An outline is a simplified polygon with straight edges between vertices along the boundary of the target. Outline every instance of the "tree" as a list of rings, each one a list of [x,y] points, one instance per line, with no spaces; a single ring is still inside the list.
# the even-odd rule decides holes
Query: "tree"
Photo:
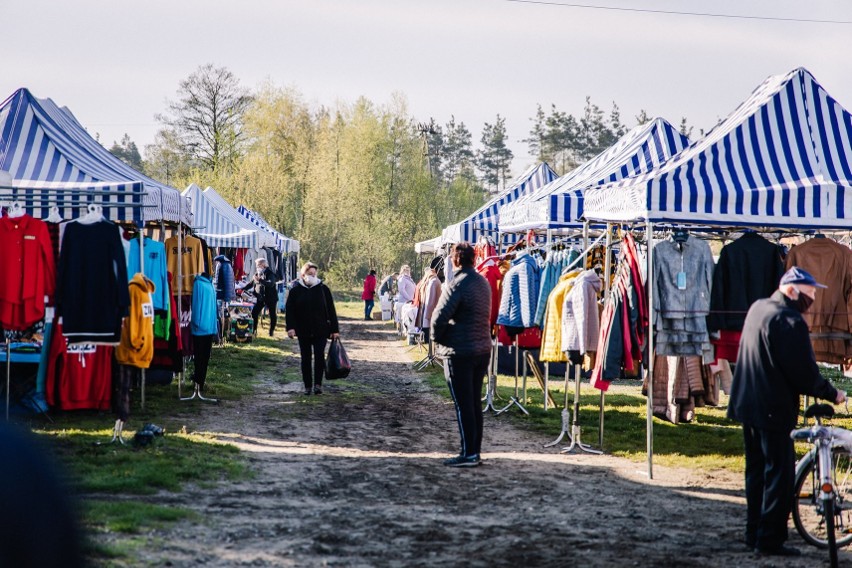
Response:
[[[182,152],[204,169],[215,171],[233,166],[239,154],[243,140],[243,117],[252,100],[248,90],[241,86],[236,76],[225,67],[215,67],[211,63],[200,67],[187,78],[180,82],[177,100],[168,102],[168,113],[156,117],[165,127],[173,132],[181,147]]]
[[[691,138],[693,130],[693,127],[688,125],[686,117],[682,117],[679,129],[680,133],[688,138]]]
[[[501,187],[505,187],[513,154],[506,144],[507,133],[506,132],[505,119],[498,114],[494,124],[484,123],[481,139],[482,148],[477,154],[477,166],[483,174],[483,179],[486,185],[491,186],[496,193]]]
[[[109,152],[131,167],[141,172],[144,168],[141,155],[135,143],[130,138],[126,132],[119,143],[114,142],[113,146],[109,150]]]
[[[171,186],[180,187],[187,185],[181,182],[188,180],[192,165],[183,151],[176,134],[171,129],[162,129],[155,135],[155,142],[145,147],[145,153],[144,172],[149,176]]]
[[[444,180],[449,184],[461,176],[471,178],[475,177],[473,171],[475,159],[475,155],[472,144],[472,137],[471,133],[463,122],[457,122],[452,114],[450,119],[445,128],[443,167]]]
[[[548,161],[544,155],[545,139],[547,131],[545,125],[545,114],[540,104],[538,103],[535,118],[531,119],[533,123],[529,138],[524,139],[521,141],[527,143],[529,150],[529,154],[536,157],[539,161]]]
[[[644,125],[650,122],[651,118],[644,109],[641,109],[639,114],[635,118],[637,122],[637,125]]]

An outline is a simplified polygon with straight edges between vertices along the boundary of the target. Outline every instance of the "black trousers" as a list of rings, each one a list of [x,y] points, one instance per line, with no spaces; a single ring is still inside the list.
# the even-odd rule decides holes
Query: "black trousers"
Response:
[[[461,448],[460,455],[471,456],[480,454],[483,431],[483,416],[481,398],[482,385],[489,364],[490,354],[471,356],[452,356],[444,360],[445,375],[455,406],[461,441]]]
[[[140,369],[130,366],[114,363],[113,368],[113,408],[118,419],[124,422],[129,421],[130,405],[130,394],[132,386],[140,380]]]
[[[747,506],[746,542],[762,549],[773,549],[782,545],[788,538],[788,519],[792,509],[795,468],[794,444],[788,432],[760,429],[743,424],[746,462],[745,478]]]
[[[193,379],[198,386],[203,389],[206,379],[210,356],[211,356],[213,342],[216,336],[212,335],[199,336],[193,335],[192,339],[194,354],[195,371]]]
[[[270,325],[269,332],[269,336],[273,336],[277,321],[277,296],[268,295],[265,297],[258,297],[257,301],[252,309],[252,316],[254,323],[255,334],[260,332],[258,327],[260,315],[264,307],[268,307],[268,312]]]
[[[327,338],[306,337],[298,336],[301,359],[301,368],[304,385],[307,390],[314,386],[321,386],[325,369],[325,350],[327,342]]]

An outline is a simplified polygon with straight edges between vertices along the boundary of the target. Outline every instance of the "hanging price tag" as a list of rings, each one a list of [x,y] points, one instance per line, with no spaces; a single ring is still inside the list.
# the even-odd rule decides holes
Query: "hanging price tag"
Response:
[[[676,285],[679,290],[684,290],[687,288],[686,279],[686,273],[682,271],[677,273],[676,278]]]

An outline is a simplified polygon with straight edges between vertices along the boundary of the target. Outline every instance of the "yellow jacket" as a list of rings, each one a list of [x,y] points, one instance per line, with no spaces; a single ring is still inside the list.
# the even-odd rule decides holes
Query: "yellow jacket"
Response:
[[[137,272],[132,278],[129,285],[130,299],[130,309],[129,316],[125,317],[122,323],[121,337],[120,344],[116,347],[115,354],[117,363],[139,368],[148,368],[153,358],[154,352],[154,308],[151,294],[156,290],[153,282],[142,274]]]
[[[547,299],[547,306],[542,333],[542,340],[539,358],[541,362],[562,362],[567,361],[567,355],[561,351],[561,336],[562,310],[565,296],[572,288],[576,277],[581,274],[583,270],[574,270],[560,277]]]

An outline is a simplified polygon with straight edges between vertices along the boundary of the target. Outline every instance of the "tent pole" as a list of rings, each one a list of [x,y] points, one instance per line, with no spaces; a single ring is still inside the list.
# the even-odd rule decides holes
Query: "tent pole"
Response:
[[[653,394],[654,352],[654,332],[655,308],[653,300],[654,275],[653,268],[653,222],[648,219],[646,230],[647,252],[647,265],[646,288],[648,292],[648,304],[649,322],[647,351],[648,355],[647,369],[648,377],[648,382],[646,408],[646,435],[647,457],[647,473],[649,479],[653,479]]]
[[[176,316],[178,329],[180,327],[182,319],[182,267],[183,245],[183,230],[182,219],[178,223],[178,243],[176,284],[175,289],[177,292],[177,312]],[[181,355],[182,369],[178,381],[178,396],[179,400],[182,398],[181,389],[186,370],[186,359],[184,355]]]
[[[140,267],[140,273],[144,274],[144,263],[145,259],[144,246],[144,222],[140,220],[138,225],[139,229],[138,236],[139,241]],[[141,394],[141,409],[145,410],[145,389],[146,373],[144,368],[140,370],[140,380],[141,386],[140,390]]]
[[[612,223],[606,223],[606,236],[605,247],[604,272],[603,276],[604,284],[604,291],[603,296],[605,303],[609,297],[610,282],[610,276],[612,268],[611,263],[612,237]],[[605,391],[600,390],[599,401],[599,448],[603,449],[604,427],[605,415],[604,417],[605,399]],[[588,232],[588,220],[584,224],[584,231]]]
[[[548,396],[549,374],[549,362],[545,362],[544,366],[543,405],[544,411],[548,411]],[[546,250],[549,254],[551,253],[552,237],[552,229],[548,228],[546,231]]]

